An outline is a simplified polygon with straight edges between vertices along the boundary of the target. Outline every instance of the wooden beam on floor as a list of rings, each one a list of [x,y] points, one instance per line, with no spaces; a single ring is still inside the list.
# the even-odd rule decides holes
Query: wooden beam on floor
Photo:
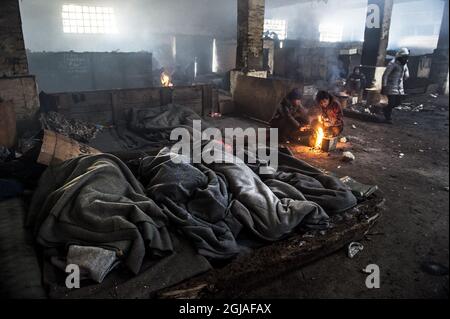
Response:
[[[304,266],[329,255],[345,247],[350,243],[364,239],[381,215],[385,201],[377,195],[366,202],[359,205],[342,216],[335,215],[332,219],[333,227],[324,233],[319,231],[304,233],[259,249],[252,253],[238,258],[228,265],[220,269],[213,270],[201,276],[161,292],[156,297],[163,299],[196,299],[200,298],[213,299],[219,299],[238,298],[242,297],[265,282],[272,280],[288,272],[297,270]]]

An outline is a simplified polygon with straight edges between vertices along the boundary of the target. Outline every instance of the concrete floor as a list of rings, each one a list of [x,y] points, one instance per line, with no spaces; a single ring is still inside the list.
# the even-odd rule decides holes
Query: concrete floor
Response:
[[[354,259],[349,259],[343,250],[317,262],[272,282],[262,283],[260,288],[249,294],[248,298],[433,298],[449,298],[449,279],[448,274],[449,256],[449,98],[441,97],[436,99],[429,96],[416,96],[408,100],[417,105],[424,104],[425,112],[412,112],[396,110],[394,114],[394,125],[368,123],[347,119],[345,135],[349,139],[349,143],[340,146],[341,150],[331,154],[305,154],[304,158],[312,164],[334,172],[341,176],[349,175],[364,183],[378,185],[386,198],[386,212],[367,240],[363,242],[365,249]],[[366,275],[362,271],[368,264],[377,264],[381,271],[381,289],[368,290],[365,285]],[[424,264],[432,262],[447,267],[447,275],[434,275],[424,269]],[[356,161],[349,164],[341,162],[342,148],[350,149],[356,157]],[[404,153],[403,159],[398,155]]]

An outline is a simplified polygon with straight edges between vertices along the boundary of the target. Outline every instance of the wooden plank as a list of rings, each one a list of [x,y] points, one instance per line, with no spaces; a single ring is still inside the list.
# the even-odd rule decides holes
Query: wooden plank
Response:
[[[136,107],[140,108],[160,106],[161,105],[160,92],[160,88],[147,88],[145,89],[138,89],[118,90],[113,92],[113,94],[117,100],[118,105],[122,108],[127,109]]]
[[[87,113],[95,111],[103,112],[107,111],[111,111],[111,92],[102,91],[100,92],[90,92],[72,93],[52,94],[52,96],[56,97],[58,109],[59,111],[69,113]]]
[[[213,270],[208,273],[166,290],[160,292],[157,297],[164,299],[179,298],[177,299],[220,298],[226,299],[243,297],[248,292],[266,282],[274,279],[285,273],[299,269],[303,266],[329,255],[345,247],[351,242],[360,240],[364,238],[379,218],[383,209],[384,201],[381,197],[374,196],[368,201],[359,205],[342,216],[337,214],[332,220],[333,228],[323,233],[316,231],[293,236],[287,239],[259,249],[250,254],[242,256],[223,268]]]
[[[302,90],[303,86],[301,83],[285,80],[259,78],[242,75],[238,75],[233,97],[236,107],[245,115],[249,117],[268,124],[273,118],[283,99],[289,92],[292,89],[296,87]]]
[[[126,111],[132,108],[143,109],[174,103],[185,106],[192,109],[197,113],[204,116],[211,109],[213,103],[218,104],[217,99],[214,95],[214,91],[210,85],[199,85],[197,86],[165,88],[157,87],[134,89],[108,90],[71,93],[67,92],[51,94],[56,101],[58,111],[67,117],[77,119],[96,124],[109,125],[117,124],[117,120],[125,120]]]
[[[83,155],[88,155],[101,154],[101,152],[93,148],[69,138],[51,131],[45,130],[44,133],[43,143],[41,149],[37,162],[40,164],[47,165],[58,164],[70,159],[76,158]]]
[[[201,115],[203,110],[203,86],[194,86],[192,87],[174,87],[172,90],[172,103],[182,105],[190,108],[196,112],[197,114]]]

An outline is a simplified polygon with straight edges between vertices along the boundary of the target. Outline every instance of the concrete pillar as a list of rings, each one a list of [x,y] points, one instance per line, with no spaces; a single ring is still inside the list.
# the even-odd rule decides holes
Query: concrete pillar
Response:
[[[18,0],[2,0],[0,3],[0,77],[24,76],[28,74],[28,66],[26,53],[23,36],[19,4]]]
[[[263,68],[263,37],[264,27],[265,5],[265,0],[238,0],[238,41],[237,50],[236,69],[243,71],[261,71]]]
[[[386,54],[389,41],[389,34],[391,23],[392,13],[394,4],[394,0],[368,0],[368,7],[367,18],[361,62],[364,67],[363,69],[367,77],[369,84],[377,80],[384,70]]]
[[[437,49],[434,51],[430,75],[430,79],[434,84],[438,85],[438,93],[443,94],[446,92],[448,84],[449,68],[449,1],[445,0],[445,6]]]
[[[39,101],[35,77],[28,75],[29,73],[27,58],[24,42],[20,12],[19,0],[0,0],[0,102],[12,103],[16,117],[17,129],[17,136],[28,130],[38,129],[40,126],[39,122],[35,121],[35,115],[39,108]]]

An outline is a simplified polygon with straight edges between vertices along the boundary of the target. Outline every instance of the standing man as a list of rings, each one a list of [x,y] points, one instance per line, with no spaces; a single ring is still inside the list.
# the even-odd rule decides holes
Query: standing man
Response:
[[[387,123],[392,124],[392,110],[401,104],[402,98],[405,94],[404,83],[410,76],[408,66],[407,64],[409,59],[410,53],[409,49],[403,48],[397,52],[396,57],[388,66],[383,76],[383,85],[382,94],[387,95],[388,97],[388,105],[383,110],[385,118]]]

